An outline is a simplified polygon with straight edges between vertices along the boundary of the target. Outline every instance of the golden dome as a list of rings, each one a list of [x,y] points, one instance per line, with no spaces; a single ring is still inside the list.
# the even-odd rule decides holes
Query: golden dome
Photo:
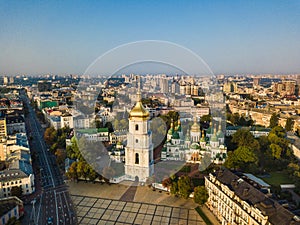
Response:
[[[200,127],[198,123],[197,124],[197,120],[195,116],[194,123],[191,127],[191,132],[196,132],[200,133]]]
[[[149,114],[148,110],[146,110],[142,104],[143,103],[139,100],[136,104],[132,109],[129,114],[130,118],[133,117],[144,118],[148,118],[150,114]]]

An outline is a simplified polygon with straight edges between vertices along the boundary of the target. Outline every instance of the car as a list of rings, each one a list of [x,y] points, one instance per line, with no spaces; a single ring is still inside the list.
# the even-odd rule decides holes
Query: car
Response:
[[[48,225],[53,224],[53,218],[52,217],[48,217],[47,222],[47,224],[50,224]]]

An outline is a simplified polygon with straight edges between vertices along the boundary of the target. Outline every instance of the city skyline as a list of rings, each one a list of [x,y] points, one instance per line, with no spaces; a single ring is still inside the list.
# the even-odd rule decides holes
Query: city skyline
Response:
[[[1,1],[0,6],[0,25],[1,29],[0,40],[2,52],[0,59],[1,75],[15,75],[26,74],[30,75],[47,74],[83,74],[87,67],[98,57],[111,49],[123,44],[143,40],[160,40],[172,42],[183,46],[193,51],[203,59],[215,74],[222,73],[229,74],[244,73],[299,73],[300,67],[298,60],[300,55],[299,34],[300,17],[298,12],[300,5],[298,1],[281,2],[277,1],[252,2],[238,1],[225,2],[195,1],[184,2],[180,1],[149,2],[95,1],[84,2],[80,1],[48,2],[44,1],[40,2],[30,1],[23,2],[13,1]],[[144,73],[153,72],[146,67],[144,72],[142,67],[136,72]]]

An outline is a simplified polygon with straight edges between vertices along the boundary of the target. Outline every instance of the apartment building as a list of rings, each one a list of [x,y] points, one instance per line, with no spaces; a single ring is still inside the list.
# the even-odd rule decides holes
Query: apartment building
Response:
[[[276,224],[285,225],[293,225],[300,224],[299,218],[279,204],[279,203],[269,198],[259,190],[254,187],[227,169],[220,169],[219,171],[209,174],[209,176],[205,177],[205,186],[208,192],[209,197],[207,203],[206,203],[208,207],[223,225],[231,224],[232,225],[278,225]]]

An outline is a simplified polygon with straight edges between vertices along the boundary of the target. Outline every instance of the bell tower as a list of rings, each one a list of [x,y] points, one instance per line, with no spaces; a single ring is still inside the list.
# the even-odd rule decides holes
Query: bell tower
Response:
[[[143,107],[141,99],[140,82],[139,80],[138,85],[138,98],[137,102],[130,112],[129,115],[129,131],[127,135],[127,145],[125,149],[125,174],[128,180],[132,180],[136,181],[145,182],[147,178],[153,175],[154,171],[153,149],[152,138],[152,134],[150,128],[150,115],[148,111]]]

